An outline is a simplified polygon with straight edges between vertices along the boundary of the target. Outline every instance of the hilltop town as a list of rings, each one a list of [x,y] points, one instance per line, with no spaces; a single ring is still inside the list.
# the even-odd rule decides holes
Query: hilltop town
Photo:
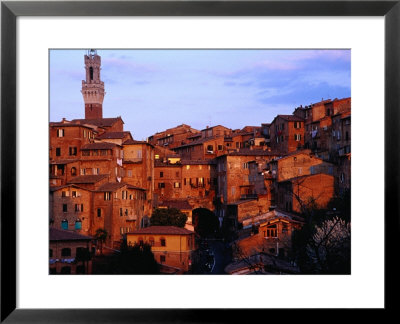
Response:
[[[135,140],[130,131],[124,129],[123,116],[103,118],[104,83],[100,76],[101,58],[95,50],[89,50],[85,56],[85,79],[82,83],[84,118],[50,122],[49,172],[50,274],[120,273],[108,267],[107,261],[118,259],[127,247],[138,247],[143,253],[149,249],[159,273],[195,274],[212,273],[218,274],[291,273],[349,273],[351,157],[351,98],[329,99],[293,108],[292,115],[278,115],[271,121],[260,120],[260,125],[245,125],[240,129],[232,129],[227,125],[204,125],[204,129],[195,129],[179,120],[177,126],[148,136],[147,141]],[[167,215],[177,211],[185,216],[183,225],[161,225],[155,221],[156,214]]]

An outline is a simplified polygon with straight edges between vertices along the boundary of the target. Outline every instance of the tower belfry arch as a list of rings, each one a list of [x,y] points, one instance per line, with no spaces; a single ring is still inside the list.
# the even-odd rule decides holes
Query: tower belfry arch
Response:
[[[105,93],[104,88],[104,82],[100,79],[101,63],[101,57],[97,54],[97,50],[93,49],[89,49],[85,55],[84,59],[86,74],[86,80],[82,80],[82,93],[85,105],[85,119],[94,119],[103,118],[102,111],[102,106],[104,98]]]

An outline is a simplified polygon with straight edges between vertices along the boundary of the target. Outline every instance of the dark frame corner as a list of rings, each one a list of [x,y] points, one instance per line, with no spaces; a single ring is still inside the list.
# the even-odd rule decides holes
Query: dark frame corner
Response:
[[[399,161],[400,149],[399,145],[400,105],[400,0],[389,1],[361,0],[336,1],[332,0],[302,1],[277,1],[271,0],[251,1],[126,1],[122,2],[102,1],[93,6],[93,2],[43,1],[1,1],[1,8],[1,238],[1,322],[10,323],[75,323],[98,322],[104,323],[153,322],[178,322],[182,323],[207,322],[233,322],[244,311],[220,309],[205,312],[198,310],[134,310],[88,310],[40,310],[16,309],[16,138],[16,17],[21,16],[214,16],[385,16],[385,22],[385,207],[385,310],[394,308],[395,299],[390,299],[398,281],[394,266],[389,266],[388,249],[395,249],[388,241],[399,236],[400,195],[399,190]],[[265,310],[251,310],[253,316],[265,316]],[[397,255],[398,250],[393,250],[392,258]]]

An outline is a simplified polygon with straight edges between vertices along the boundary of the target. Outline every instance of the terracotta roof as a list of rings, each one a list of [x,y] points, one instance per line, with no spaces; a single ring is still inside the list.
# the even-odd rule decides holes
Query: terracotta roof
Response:
[[[183,165],[213,165],[217,163],[213,160],[181,160],[180,164]]]
[[[106,132],[96,137],[98,139],[122,139],[127,136],[132,137],[130,132],[128,131],[124,131],[122,132]]]
[[[192,231],[186,230],[188,229],[172,226],[152,226],[145,228],[141,229],[128,233],[128,235],[131,234],[156,234],[175,235],[183,235],[194,234],[194,232]]]
[[[89,184],[98,182],[103,179],[108,177],[108,175],[104,174],[100,175],[81,175],[73,178],[69,181],[67,182],[70,184],[80,184],[78,183],[85,184]]]
[[[50,227],[49,235],[50,239],[50,241],[62,241],[81,240],[91,241],[93,238],[89,236],[83,235],[70,231],[62,230]]]
[[[134,189],[139,190],[146,191],[146,189],[139,187],[128,184],[127,183],[127,188],[130,189]]]
[[[131,139],[128,139],[121,144],[125,145],[129,145],[142,144],[146,144],[151,146],[154,147],[153,145],[145,141],[139,141]]]
[[[118,145],[114,143],[105,143],[107,142],[102,143],[98,142],[99,143],[92,143],[84,145],[81,148],[81,150],[85,150],[100,149],[113,149],[113,148]]]
[[[112,182],[108,182],[110,183],[106,183],[100,186],[96,191],[103,192],[115,191],[118,189],[127,185],[126,183]]]
[[[121,120],[123,122],[121,117],[117,117],[115,118],[108,118],[88,119],[75,119],[70,122],[72,122],[78,124],[85,124],[94,125],[100,127],[110,127],[117,122]]]
[[[163,207],[174,208],[181,210],[183,209],[186,210],[190,210],[194,207],[192,206],[191,206],[187,200],[183,199],[184,200],[181,199],[177,200],[163,200],[159,202],[159,207]]]
[[[210,137],[202,138],[194,141],[187,144],[182,145],[175,148],[176,149],[187,147],[191,146],[200,145],[209,141],[211,141],[217,138],[221,138],[220,137],[212,136]]]
[[[66,188],[72,187],[77,188],[83,190],[90,191],[86,188],[85,188],[78,186],[74,184],[68,184],[70,185],[54,186],[50,187],[50,190],[51,192],[60,190]]]
[[[290,115],[277,115],[274,119],[274,120],[279,117],[287,121],[304,121],[304,118],[298,117],[300,116]]]
[[[49,125],[51,127],[83,127],[91,129],[93,128],[89,125],[86,125],[78,124],[74,122],[50,122]]]

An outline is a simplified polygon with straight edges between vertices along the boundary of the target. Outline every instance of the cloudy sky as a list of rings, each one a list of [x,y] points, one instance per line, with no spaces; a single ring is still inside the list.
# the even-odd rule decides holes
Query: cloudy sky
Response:
[[[206,127],[220,124],[233,129],[241,128],[247,125],[257,126],[271,122],[277,114],[291,114],[296,107],[328,99],[351,97],[351,50],[97,50],[102,59],[101,79],[104,81],[106,94],[103,105],[103,117],[112,117],[121,116],[125,123],[124,130],[130,130],[135,139],[142,140],[155,133],[184,123],[200,130]],[[84,102],[80,91],[82,85],[81,81],[85,78],[84,57],[86,50],[50,50],[50,121],[59,121],[64,117],[68,119],[84,118]]]

